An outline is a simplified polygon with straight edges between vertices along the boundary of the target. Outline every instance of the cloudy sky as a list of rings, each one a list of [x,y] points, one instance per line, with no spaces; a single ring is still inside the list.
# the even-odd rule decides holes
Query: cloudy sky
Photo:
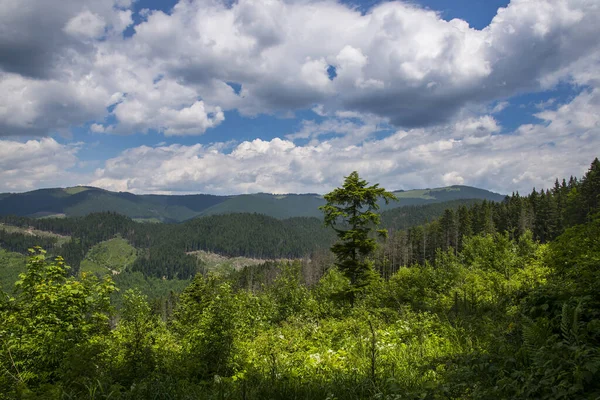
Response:
[[[373,0],[178,0],[0,0],[0,193],[82,184],[135,193],[175,193],[328,192],[353,170],[391,190],[465,184],[507,193],[551,186],[556,177],[580,176],[600,152],[600,4],[595,0],[427,0],[380,2]]]

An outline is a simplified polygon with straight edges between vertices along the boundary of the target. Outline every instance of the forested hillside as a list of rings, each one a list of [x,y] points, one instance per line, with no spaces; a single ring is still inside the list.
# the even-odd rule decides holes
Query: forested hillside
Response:
[[[179,224],[140,223],[123,216],[112,213],[95,213],[84,217],[54,218],[35,219],[26,217],[0,216],[0,223],[5,223],[4,228],[0,225],[0,247],[23,254],[27,254],[27,249],[37,244],[54,254],[61,254],[76,273],[88,251],[97,244],[119,235],[140,250],[140,255],[131,268],[149,275],[172,278],[176,276],[187,279],[197,272],[196,260],[184,253],[199,250],[209,251],[228,256],[240,256],[267,259],[310,257],[312,253],[329,248],[335,238],[333,232],[324,227],[322,221],[316,218],[292,218],[281,220],[258,214],[232,214],[201,217]],[[408,227],[425,223],[441,215],[446,207],[455,208],[461,205],[477,204],[478,200],[457,200],[445,203],[404,207],[383,212],[384,226]],[[40,236],[28,233],[33,228],[51,235]],[[8,227],[19,227],[20,231],[7,231]],[[64,237],[72,239],[65,243]]]
[[[274,195],[265,193],[231,196],[220,196],[200,194],[192,195],[136,195],[125,192],[112,192],[98,188],[81,186],[71,188],[42,189],[24,193],[0,194],[0,215],[11,215],[37,217],[85,216],[92,213],[105,212],[114,212],[140,221],[155,222],[181,222],[198,216],[237,213],[258,213],[280,219],[296,217],[321,217],[318,207],[325,203],[322,196],[315,194],[298,194]],[[397,193],[399,201],[388,206],[390,208],[412,205],[420,205],[462,199],[473,199],[501,201],[503,196],[489,191],[466,186],[453,186],[444,188],[402,191]]]
[[[329,264],[316,279],[307,279],[306,267],[316,260],[249,267],[228,274],[196,274],[180,296],[156,305],[137,289],[125,292],[117,314],[110,299],[116,285],[109,274],[99,279],[93,274],[70,275],[61,257],[53,261],[41,249],[33,250],[12,295],[0,293],[0,391],[6,398],[239,399],[595,399],[600,397],[600,267],[600,162],[596,158],[584,178],[558,181],[552,189],[511,196],[500,203],[455,204],[438,218],[419,226],[402,225],[402,214],[383,220],[390,236],[379,244],[379,252],[363,261],[380,272],[357,291],[345,273]],[[283,221],[253,214],[210,216],[179,225],[139,224],[125,217],[103,213],[79,219],[30,220],[16,217],[2,221],[17,226],[25,225],[73,237],[71,242],[53,248],[52,252],[83,250],[118,235],[135,247],[147,249],[137,255],[132,268],[157,277],[193,275],[195,270],[172,266],[186,257],[185,250],[228,244],[225,251],[247,251],[289,254],[330,244],[335,240],[318,219],[298,218]],[[224,238],[220,244],[211,238]]]

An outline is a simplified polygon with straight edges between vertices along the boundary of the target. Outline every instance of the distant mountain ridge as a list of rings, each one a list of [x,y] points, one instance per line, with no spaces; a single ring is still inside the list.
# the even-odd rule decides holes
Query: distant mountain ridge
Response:
[[[113,192],[95,187],[79,186],[78,187],[41,189],[23,193],[0,193],[0,215],[12,215],[36,217],[63,216],[83,216],[94,212],[111,211],[136,219],[154,222],[181,222],[198,216],[237,213],[258,213],[281,219],[293,217],[322,217],[318,207],[326,203],[323,197],[317,194],[292,194],[280,195],[263,193],[223,196],[204,194],[182,195],[137,195],[126,192]],[[479,188],[455,185],[441,188],[400,191],[394,192],[400,201],[382,205],[382,210],[392,209],[397,207],[438,203],[455,200],[472,199],[502,201],[505,196]]]

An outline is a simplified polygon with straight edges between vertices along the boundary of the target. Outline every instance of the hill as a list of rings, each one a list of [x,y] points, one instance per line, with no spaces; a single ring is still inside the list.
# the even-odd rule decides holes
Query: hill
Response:
[[[322,217],[318,207],[326,203],[320,194],[298,194],[276,195],[263,193],[243,195],[221,196],[203,194],[187,195],[137,195],[125,192],[114,192],[92,187],[78,186],[80,187],[41,189],[23,193],[0,193],[0,215],[13,215],[35,217],[63,217],[84,216],[91,213],[111,211],[143,222],[182,222],[199,216],[238,213],[259,213],[279,219],[297,217]],[[383,210],[407,206],[422,205],[464,199],[472,199],[502,201],[505,196],[482,189],[466,186],[451,186],[441,188],[399,191],[395,192],[399,200],[388,205],[382,205]]]
[[[101,274],[111,273],[115,275],[123,271],[134,262],[137,256],[136,249],[125,240],[118,235],[118,236],[109,240],[101,242],[93,246],[87,253],[80,266],[80,271],[84,272],[89,272]]]

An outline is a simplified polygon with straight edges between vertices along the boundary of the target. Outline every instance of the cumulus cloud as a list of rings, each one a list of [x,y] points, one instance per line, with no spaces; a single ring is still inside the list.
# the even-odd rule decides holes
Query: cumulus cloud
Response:
[[[25,0],[20,2],[6,1],[0,4],[0,100],[0,136],[29,135],[46,135],[61,131],[67,131],[86,122],[104,116],[112,91],[99,77],[92,62],[98,49],[98,39],[115,40],[128,25],[132,23],[130,11],[111,0],[68,0],[57,2],[42,0]]]
[[[37,0],[24,0],[22,1],[3,1],[0,5],[0,70],[34,78],[48,78],[60,75],[61,66],[77,61],[71,59],[73,52],[89,54],[95,50],[91,43],[82,43],[81,39],[93,39],[103,35],[105,30],[117,34],[131,23],[131,12],[126,9],[129,5],[111,0],[63,0],[59,1]]]
[[[551,83],[569,76],[568,67],[581,58],[599,50],[594,39],[600,31],[596,22],[600,17],[600,10],[591,1],[583,0],[514,0],[506,9],[501,9],[490,25],[482,30],[472,29],[462,20],[444,21],[435,13],[407,3],[395,2],[380,4],[365,14],[333,2],[312,2],[286,3],[275,1],[240,0],[231,6],[212,2],[180,2],[170,16],[154,11],[146,22],[138,26],[131,43],[146,57],[163,64],[167,74],[183,78],[190,85],[208,85],[213,80],[239,82],[243,88],[240,99],[233,99],[224,108],[234,107],[248,114],[309,107],[316,102],[335,110],[352,110],[375,114],[389,119],[393,124],[410,127],[429,125],[449,120],[462,107],[471,102],[489,101],[521,91],[547,88]],[[326,72],[329,67],[335,67],[336,76],[332,81]]]
[[[76,37],[78,36],[90,39],[102,37],[106,28],[106,23],[102,17],[97,14],[93,13],[88,10],[85,10],[68,21],[63,30],[68,34]]]
[[[461,20],[444,21],[437,13],[406,2],[383,2],[365,13],[333,0],[284,1],[280,0],[240,0],[236,1],[180,0],[170,13],[145,10],[131,37],[123,37],[123,31],[132,24],[132,0],[25,0],[0,4],[0,137],[12,136],[49,135],[81,126],[100,134],[134,134],[156,130],[167,136],[198,135],[222,123],[232,109],[247,117],[262,113],[287,116],[299,109],[313,109],[319,121],[303,121],[299,130],[269,141],[260,139],[236,144],[142,146],[124,151],[97,170],[92,183],[106,188],[144,192],[168,191],[225,193],[310,191],[325,192],[338,185],[343,176],[356,169],[369,179],[395,189],[464,183],[504,191],[545,186],[558,176],[582,173],[599,146],[600,67],[600,8],[595,0],[514,0],[498,12],[488,27],[477,31]],[[581,92],[568,103],[542,103],[536,115],[543,123],[524,125],[513,132],[503,132],[498,116],[514,94],[551,88],[562,82],[578,86]],[[0,154],[12,152],[47,160],[58,176],[71,176],[67,171],[76,161],[76,149],[48,139],[25,142],[1,140]],[[6,188],[27,188],[51,182],[51,178],[22,162],[0,160],[0,173]],[[22,184],[12,180],[14,165],[27,171]],[[44,157],[34,152],[37,147],[45,149]]]
[[[369,115],[363,115],[351,112],[339,112],[333,115],[322,114],[320,115],[327,118],[321,122],[316,122],[313,120],[303,120],[301,129],[284,137],[290,140],[309,139],[311,144],[318,143],[321,137],[326,135],[330,135],[338,137],[338,142],[343,142],[349,144],[355,144],[367,139],[375,133],[382,130],[382,126],[387,126],[382,119]],[[317,106],[316,110],[317,114],[321,110]]]
[[[464,184],[482,187],[505,193],[514,191],[529,192],[532,187],[549,188],[557,178],[583,174],[600,147],[600,117],[597,112],[600,101],[600,89],[595,89],[581,94],[570,102],[536,114],[544,123],[523,125],[513,132],[501,133],[497,122],[492,116],[470,117],[452,124],[398,131],[382,139],[360,140],[350,145],[343,137],[302,145],[278,138],[268,141],[258,139],[240,143],[229,152],[218,146],[180,145],[150,147],[146,146],[130,149],[107,161],[104,167],[96,171],[96,178],[91,184],[115,190],[139,192],[205,192],[222,194],[260,192],[286,193],[291,192],[326,192],[339,185],[344,177],[355,170],[370,181],[377,182],[390,189],[405,189]],[[312,132],[314,127],[310,126],[301,131]]]
[[[0,106],[0,136],[23,135],[41,135],[63,131],[67,131],[71,128],[82,124],[94,118],[103,113],[110,95],[106,89],[93,80],[85,77],[65,82],[53,79],[44,81],[26,77],[16,74],[6,73],[0,75]]]
[[[568,103],[553,105],[537,114],[542,123],[522,125],[513,132],[502,132],[498,122],[492,116],[466,117],[453,123],[432,127],[399,130],[384,138],[376,138],[371,134],[356,137],[353,142],[348,140],[348,135],[302,145],[280,138],[208,145],[169,145],[161,143],[154,147],[142,146],[129,149],[106,161],[91,179],[72,170],[77,163],[78,146],[63,145],[50,138],[20,142],[6,140],[0,141],[0,191],[18,191],[41,187],[85,183],[114,190],[142,193],[175,193],[204,192],[221,194],[263,192],[326,192],[339,185],[345,175],[356,169],[371,182],[378,182],[388,189],[405,189],[464,184],[482,187],[505,193],[515,191],[528,192],[534,186],[538,188],[550,187],[556,177],[582,176],[600,147],[600,117],[597,112],[600,102],[600,89],[591,89],[581,93]],[[326,131],[345,123],[368,126],[368,122],[356,120],[356,115],[334,117],[304,129],[310,132]]]
[[[197,99],[197,94],[192,90],[170,79],[161,79],[155,82],[150,82],[146,85],[134,81],[131,86],[132,91],[121,97],[117,97],[113,114],[118,122],[114,125],[104,127],[104,131],[120,133],[130,133],[147,132],[150,128],[162,132],[168,136],[198,134],[204,133],[206,129],[216,126],[224,120],[224,114],[221,108],[208,105]]]
[[[281,0],[179,1],[170,14],[159,11],[144,11],[145,21],[135,26],[133,37],[123,39],[121,32],[132,23],[131,2],[118,0],[69,0],[58,2],[26,0],[0,4],[0,71],[2,81],[10,81],[3,88],[8,98],[30,93],[35,86],[39,92],[82,90],[74,105],[48,95],[25,98],[18,113],[23,118],[0,116],[0,134],[44,134],[90,121],[104,126],[105,133],[133,133],[156,129],[168,135],[200,134],[223,121],[228,110],[236,109],[244,115],[264,113],[284,114],[321,104],[325,112],[355,112],[377,116],[400,128],[414,128],[448,123],[467,106],[503,99],[522,91],[547,89],[562,81],[595,85],[600,57],[600,44],[596,39],[600,34],[600,9],[593,0],[514,0],[505,8],[500,9],[488,27],[479,31],[458,18],[447,22],[434,12],[403,1],[381,3],[364,14],[349,6],[329,0],[286,2]],[[235,91],[230,82],[241,88]]]
[[[39,140],[30,140],[25,143],[7,140],[0,140],[0,192],[6,192],[23,191],[41,187],[50,187],[74,183],[82,177],[68,171],[71,167],[76,166],[78,146],[71,146],[63,145],[50,138],[44,138]]]

